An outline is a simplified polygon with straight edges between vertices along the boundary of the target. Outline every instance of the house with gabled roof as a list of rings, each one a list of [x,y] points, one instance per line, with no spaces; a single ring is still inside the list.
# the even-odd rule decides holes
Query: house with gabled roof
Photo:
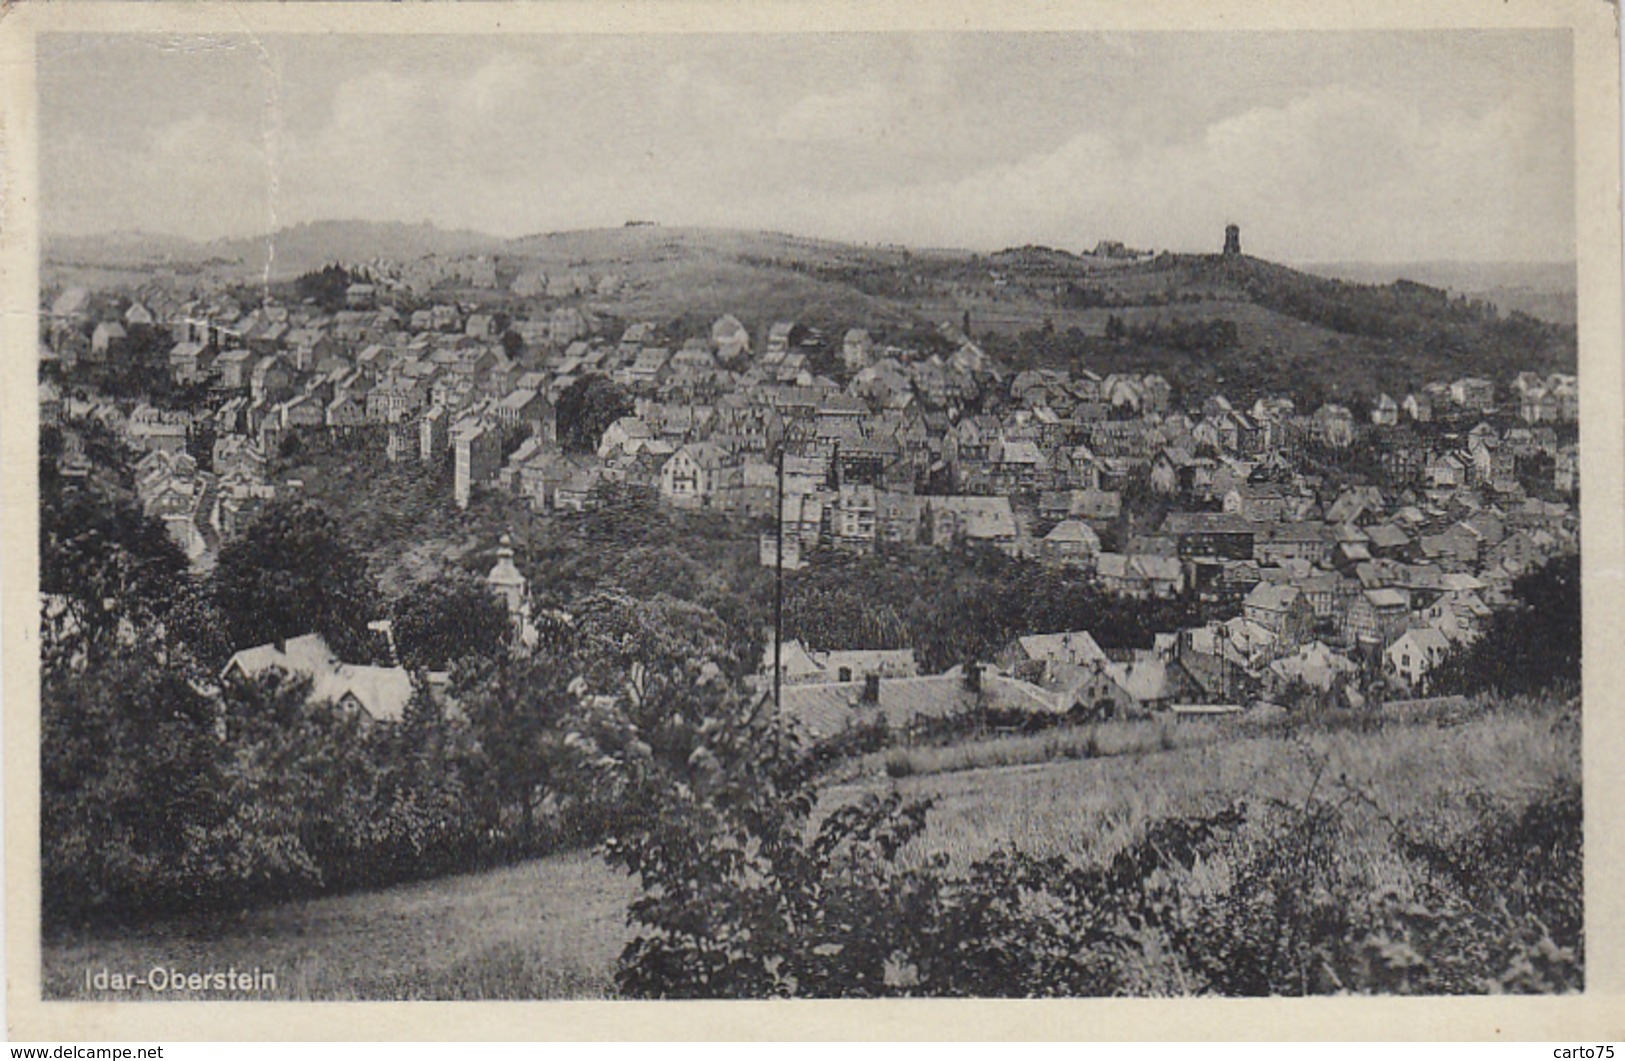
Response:
[[[339,707],[357,711],[368,722],[400,722],[414,691],[411,677],[404,668],[342,663],[320,634],[312,633],[236,652],[221,671],[222,681],[253,680],[273,671],[279,671],[291,677],[301,677],[310,680],[310,699],[314,702],[328,701]]]
[[[1260,581],[1243,601],[1243,616],[1249,621],[1267,630],[1288,644],[1294,644],[1306,638],[1314,627],[1315,613],[1306,596],[1293,584]]]
[[[1004,669],[1014,671],[1025,664],[1046,662],[1074,664],[1105,663],[1109,658],[1088,631],[1079,630],[1027,635],[1020,637],[997,656],[994,661]]]
[[[1413,393],[1407,395],[1402,406],[1405,416],[1412,421],[1418,423],[1428,423],[1433,419],[1433,402],[1430,396],[1425,393]]]
[[[1104,589],[1114,594],[1139,599],[1176,597],[1184,588],[1184,570],[1179,558],[1145,553],[1123,553],[1101,552],[1096,559],[1096,575]]]
[[[1384,665],[1389,674],[1403,684],[1408,691],[1415,693],[1426,693],[1429,676],[1451,653],[1451,641],[1439,630],[1431,626],[1413,626],[1397,638],[1384,651]]]
[[[1013,546],[1017,536],[1017,524],[1008,498],[958,495],[935,495],[924,498],[930,543],[938,547],[948,547],[962,543],[990,544],[1003,548]]]
[[[1318,640],[1302,645],[1295,653],[1273,660],[1268,667],[1269,682],[1279,691],[1289,685],[1298,683],[1323,691],[1330,690],[1340,676],[1352,676],[1358,672],[1358,665]]]
[[[118,355],[127,344],[128,334],[123,324],[117,321],[104,321],[97,324],[92,334],[90,345],[91,360],[107,360]]]
[[[218,379],[218,385],[224,389],[236,390],[248,388],[254,367],[258,360],[258,355],[246,349],[234,349],[222,353],[215,359],[214,369]]]
[[[1404,589],[1390,587],[1365,590],[1354,597],[1350,605],[1345,624],[1346,636],[1350,643],[1374,643],[1385,647],[1404,631],[1408,623],[1410,607],[1410,593]]]
[[[171,349],[168,356],[168,365],[171,377],[178,385],[187,385],[196,383],[206,378],[213,363],[213,352],[204,344],[192,340],[175,344]]]
[[[1387,393],[1382,393],[1371,406],[1370,417],[1372,424],[1376,426],[1394,426],[1398,424],[1400,411],[1398,403]]]
[[[750,354],[751,344],[748,331],[736,316],[725,314],[713,323],[710,332],[710,339],[717,352],[717,358],[725,364],[730,364]]]
[[[1311,416],[1309,428],[1311,438],[1324,445],[1334,448],[1346,448],[1352,444],[1355,436],[1354,419],[1352,413],[1346,406],[1335,403],[1325,403]]]
[[[661,469],[660,496],[677,507],[695,508],[707,505],[723,484],[724,453],[719,447],[707,442],[685,443],[670,456]]]
[[[1101,541],[1091,526],[1081,519],[1069,518],[1058,523],[1045,535],[1040,544],[1040,554],[1043,559],[1052,564],[1090,565],[1101,550]]]
[[[868,363],[872,347],[872,341],[867,330],[860,328],[850,328],[843,334],[842,349],[842,362],[850,370],[862,369]]]

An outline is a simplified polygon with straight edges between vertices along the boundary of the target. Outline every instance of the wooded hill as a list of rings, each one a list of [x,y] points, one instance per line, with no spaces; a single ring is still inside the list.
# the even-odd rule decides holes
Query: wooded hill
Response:
[[[177,283],[209,278],[229,283],[258,281],[287,279],[330,262],[358,263],[484,256],[495,263],[496,288],[447,287],[433,296],[496,304],[518,315],[558,304],[583,304],[612,319],[658,321],[679,339],[706,333],[710,320],[732,312],[757,336],[778,320],[798,320],[825,331],[833,343],[847,327],[866,327],[880,339],[896,341],[943,322],[968,323],[973,337],[1007,366],[1162,372],[1187,390],[1300,391],[1299,398],[1363,399],[1384,391],[1398,396],[1429,381],[1479,374],[1505,381],[1518,371],[1573,371],[1576,363],[1575,330],[1407,280],[1368,285],[1319,276],[1245,255],[1095,255],[1031,245],[991,253],[852,244],[773,233],[645,225],[533,235],[510,240],[423,225],[323,222],[286,229],[269,238],[189,244],[167,237],[148,244],[138,237],[111,236],[102,251],[88,238],[47,241],[47,278],[68,282],[94,267],[175,270]],[[522,297],[508,290],[517,277],[571,277],[581,289]]]

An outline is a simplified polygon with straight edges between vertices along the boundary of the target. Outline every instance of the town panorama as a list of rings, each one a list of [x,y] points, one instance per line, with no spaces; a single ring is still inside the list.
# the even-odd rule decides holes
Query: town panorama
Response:
[[[1359,284],[1254,258],[1235,224],[1192,251],[1024,246],[978,254],[631,222],[619,228],[490,241],[413,226],[307,225],[300,239],[325,248],[284,278],[233,269],[229,247],[171,247],[110,262],[88,236],[47,248],[40,311],[44,972],[48,997],[129,997],[118,970],[149,965],[178,918],[196,970],[235,965],[251,991],[189,997],[660,997],[1562,991],[1582,984],[1578,817],[1578,398],[1573,320],[1411,280]]]

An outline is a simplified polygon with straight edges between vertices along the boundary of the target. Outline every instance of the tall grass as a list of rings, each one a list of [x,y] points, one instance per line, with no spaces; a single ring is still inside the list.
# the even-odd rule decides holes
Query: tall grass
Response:
[[[1372,894],[1413,889],[1414,861],[1396,849],[1396,830],[1443,844],[1470,841],[1491,819],[1518,814],[1554,786],[1580,778],[1579,705],[1520,699],[1473,702],[1368,729],[1335,724],[1280,732],[1198,721],[1165,728],[1154,722],[1116,722],[944,748],[895,750],[898,769],[954,762],[1015,768],[922,769],[886,779],[880,756],[866,781],[826,790],[820,807],[827,810],[872,789],[935,798],[926,833],[910,857],[944,852],[958,869],[1007,847],[1097,864],[1143,838],[1151,821],[1214,813],[1241,800],[1253,810],[1233,852],[1193,869],[1191,896],[1231,895],[1234,875],[1272,842],[1269,824],[1312,804],[1336,801],[1342,808],[1336,850],[1338,879]],[[172,919],[136,928],[55,931],[42,942],[46,998],[85,998],[85,969],[145,970],[158,963],[193,970],[260,967],[278,975],[277,997],[309,999],[595,998],[613,994],[615,960],[630,934],[624,917],[636,885],[589,855],[566,855],[491,871],[226,915]],[[1159,961],[1153,948],[1127,988],[1137,995],[1188,990],[1177,960]]]
[[[871,777],[881,772],[892,779],[991,768],[1006,768],[1062,761],[1141,755],[1194,747],[1226,738],[1224,723],[1204,722],[1175,723],[1148,719],[1059,727],[1034,734],[973,739],[937,746],[897,747],[862,758],[851,777]]]
[[[1380,817],[1421,823],[1451,836],[1468,829],[1483,804],[1515,809],[1555,782],[1580,777],[1578,706],[1522,699],[1476,705],[1471,713],[1431,721],[1394,723],[1375,729],[1342,728],[1230,736],[1223,722],[1184,722],[1168,730],[1175,750],[1159,752],[1162,730],[1154,723],[1103,724],[1098,731],[1103,754],[1095,758],[1045,756],[1044,739],[1087,741],[1087,731],[1063,731],[986,743],[996,748],[913,749],[919,766],[973,762],[980,766],[1015,765],[1020,769],[920,769],[911,777],[867,779],[827,790],[820,805],[835,807],[862,792],[898,787],[905,795],[935,799],[924,844],[962,866],[1011,845],[1036,855],[1060,855],[1092,861],[1108,857],[1142,835],[1146,821],[1214,812],[1232,801],[1295,806],[1334,787],[1370,800],[1349,812],[1358,829],[1355,857],[1374,859],[1374,874],[1388,858],[1388,831]],[[1141,748],[1142,754],[1121,754],[1124,748]]]

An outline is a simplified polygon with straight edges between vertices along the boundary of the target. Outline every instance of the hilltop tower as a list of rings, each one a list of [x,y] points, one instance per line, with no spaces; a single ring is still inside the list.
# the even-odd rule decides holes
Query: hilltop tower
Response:
[[[1227,225],[1225,229],[1225,238],[1223,252],[1224,256],[1237,256],[1241,255],[1240,230],[1238,225],[1232,223]]]

